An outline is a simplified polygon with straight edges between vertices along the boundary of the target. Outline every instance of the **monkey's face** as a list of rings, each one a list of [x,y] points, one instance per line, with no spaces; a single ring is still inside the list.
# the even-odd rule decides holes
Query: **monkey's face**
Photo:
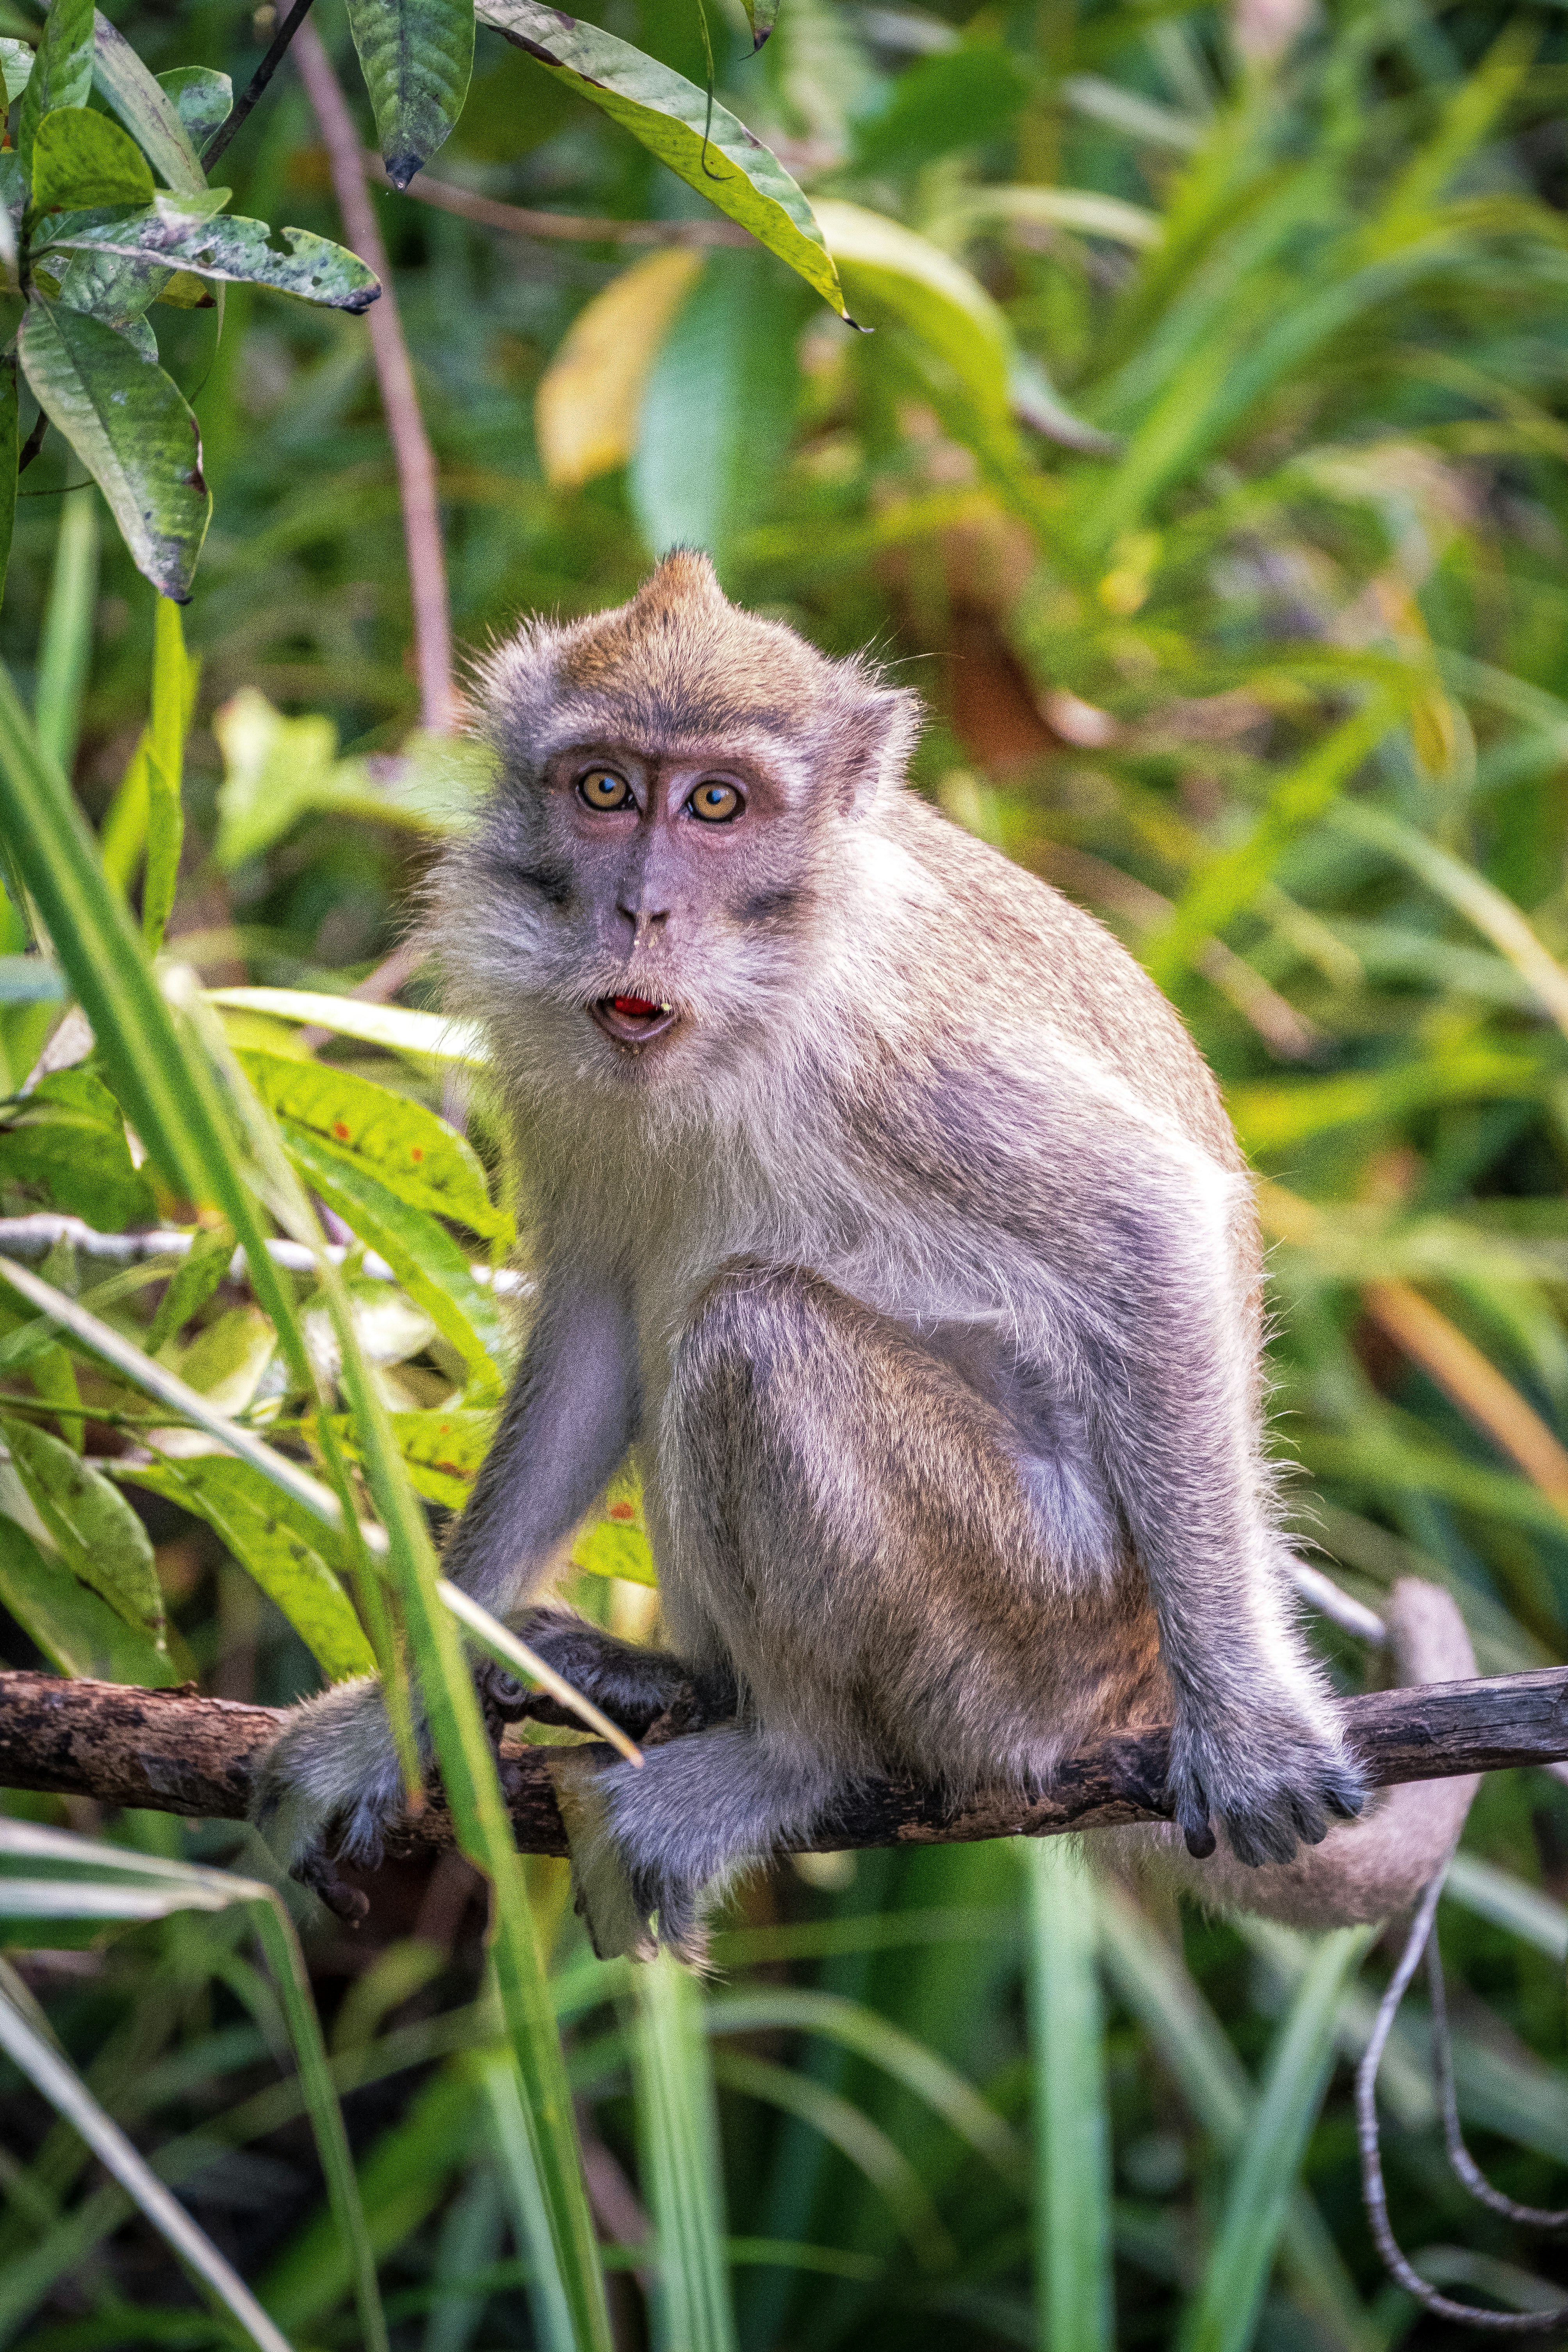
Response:
[[[674,750],[615,739],[578,741],[549,756],[537,781],[504,789],[491,810],[481,851],[489,889],[473,909],[485,940],[462,937],[462,906],[447,896],[449,957],[476,975],[483,960],[485,1008],[494,1025],[500,992],[531,999],[531,1065],[549,1060],[563,1076],[646,1087],[714,1067],[773,1025],[788,991],[798,982],[800,939],[819,899],[837,815],[790,763],[769,759],[766,745],[685,739]]]

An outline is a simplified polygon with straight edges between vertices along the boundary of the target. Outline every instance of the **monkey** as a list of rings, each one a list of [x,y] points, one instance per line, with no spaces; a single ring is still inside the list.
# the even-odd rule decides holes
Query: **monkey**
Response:
[[[829,658],[786,625],[733,606],[703,553],[676,550],[622,607],[565,624],[533,619],[482,662],[481,704],[499,782],[479,821],[436,868],[429,917],[452,1010],[480,1022],[515,1138],[539,1267],[536,1314],[491,1446],[448,1544],[446,1571],[636,1736],[678,1706],[689,1732],[592,1774],[573,1842],[580,1904],[602,1948],[700,1956],[706,1909],[739,1871],[830,1819],[868,1777],[905,1771],[962,1800],[984,1788],[1047,1789],[1060,1759],[1110,1728],[1169,1722],[1172,1843],[1205,1883],[1330,1916],[1381,1898],[1379,1872],[1310,1864],[1333,1825],[1355,1822],[1367,1790],[1299,1622],[1265,1430],[1263,1255],[1249,1177],[1214,1077],[1174,1010],[1114,936],[1068,899],[944,817],[906,781],[921,709],[865,655]],[[402,1787],[377,1685],[345,1683],[295,1709],[263,1772],[259,1816],[287,1857],[372,1856]],[[669,1650],[635,1649],[530,1596],[626,1454],[640,1469]],[[1405,1790],[1371,1848],[1436,1868],[1457,1835],[1456,1793]],[[1425,1647],[1450,1657],[1464,1639],[1446,1620]],[[1376,1823],[1334,1830],[1328,1854],[1370,1838]]]

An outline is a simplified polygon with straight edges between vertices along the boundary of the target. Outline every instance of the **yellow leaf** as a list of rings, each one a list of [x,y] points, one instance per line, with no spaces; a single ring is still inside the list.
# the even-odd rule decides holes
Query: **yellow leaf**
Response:
[[[634,448],[643,394],[662,344],[703,265],[700,253],[673,248],[649,256],[618,276],[580,313],[540,383],[535,398],[536,437],[548,480],[554,486],[575,487],[625,464]]]

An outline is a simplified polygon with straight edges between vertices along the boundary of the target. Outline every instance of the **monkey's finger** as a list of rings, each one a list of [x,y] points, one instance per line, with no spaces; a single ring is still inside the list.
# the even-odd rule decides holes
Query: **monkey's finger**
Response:
[[[1342,1777],[1334,1777],[1326,1781],[1322,1791],[1323,1801],[1332,1813],[1341,1820],[1349,1821],[1358,1818],[1365,1808],[1367,1791],[1358,1778],[1347,1774]]]
[[[300,1857],[291,1867],[289,1875],[310,1889],[332,1914],[348,1927],[357,1927],[368,1914],[370,1906],[368,1897],[362,1890],[349,1886],[338,1874],[321,1849],[314,1849]]]
[[[1190,1855],[1198,1860],[1206,1860],[1216,1852],[1217,1839],[1211,1824],[1205,1820],[1199,1825],[1189,1823],[1184,1825],[1184,1838],[1186,1850]]]

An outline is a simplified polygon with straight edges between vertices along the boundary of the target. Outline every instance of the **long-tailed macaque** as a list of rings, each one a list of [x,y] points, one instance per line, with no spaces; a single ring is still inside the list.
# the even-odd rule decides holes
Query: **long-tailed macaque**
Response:
[[[1173,1009],[1100,925],[905,789],[918,707],[864,659],[827,660],[788,628],[732,607],[703,556],[672,553],[626,606],[566,626],[531,623],[487,663],[484,697],[500,780],[481,824],[444,859],[433,913],[452,1006],[484,1024],[529,1193],[541,1294],[523,1363],[447,1559],[447,1571],[636,1735],[685,1690],[704,1727],[599,1775],[597,1852],[580,1858],[580,1892],[603,1942],[695,1950],[705,1899],[742,1865],[802,1836],[865,1776],[906,1769],[952,1792],[1048,1785],[1058,1760],[1111,1726],[1173,1724],[1169,1797],[1198,1883],[1245,1905],[1321,1917],[1379,1916],[1430,1874],[1458,1832],[1463,1788],[1401,1790],[1376,1819],[1292,1860],[1363,1808],[1363,1781],[1300,1632],[1262,1435],[1260,1242],[1247,1174],[1211,1076]],[[297,1854],[329,1831],[363,1857],[402,1790],[377,1685],[361,1681],[304,1704],[275,1749],[264,1807]],[[629,1448],[643,1479],[670,1652],[638,1651],[529,1597]],[[1416,1587],[1394,1629],[1416,1678],[1468,1671],[1463,1633],[1440,1595]],[[629,1925],[609,1926],[608,1880],[629,1891]]]

